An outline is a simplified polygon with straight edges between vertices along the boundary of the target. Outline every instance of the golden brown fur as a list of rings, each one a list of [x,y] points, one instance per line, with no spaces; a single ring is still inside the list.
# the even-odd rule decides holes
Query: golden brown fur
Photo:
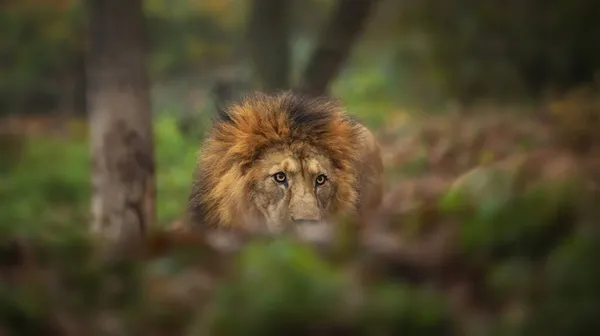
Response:
[[[251,221],[264,221],[271,231],[277,231],[295,221],[322,221],[336,214],[354,214],[364,217],[381,202],[383,168],[379,148],[373,135],[362,125],[345,114],[343,108],[333,101],[325,98],[307,98],[288,92],[271,95],[257,93],[250,95],[222,112],[213,125],[202,147],[199,157],[198,166],[189,199],[188,212],[192,224],[207,227],[233,228],[245,225]]]

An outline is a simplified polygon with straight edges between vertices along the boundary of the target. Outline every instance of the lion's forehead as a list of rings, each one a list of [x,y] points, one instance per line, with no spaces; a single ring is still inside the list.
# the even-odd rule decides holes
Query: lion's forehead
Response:
[[[312,175],[318,174],[323,172],[324,168],[322,164],[315,158],[306,158],[304,166],[305,166],[308,173]]]
[[[268,168],[268,174],[272,175],[280,171],[282,171],[293,174],[301,172],[307,173],[310,175],[320,174],[326,172],[331,163],[328,157],[314,150],[308,150],[300,152],[291,150],[279,150],[270,152],[262,159]]]
[[[301,166],[300,162],[296,158],[289,156],[282,155],[272,159],[270,163],[270,168],[268,174],[272,175],[280,171],[284,171],[290,173],[296,173],[301,170]]]

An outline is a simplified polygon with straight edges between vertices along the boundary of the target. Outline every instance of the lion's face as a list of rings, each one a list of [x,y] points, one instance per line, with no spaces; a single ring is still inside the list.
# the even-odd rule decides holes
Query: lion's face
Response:
[[[342,108],[331,99],[307,97],[285,92],[276,95],[254,94],[220,112],[203,145],[188,204],[189,212],[193,222],[206,227],[237,228],[266,224],[271,232],[292,228],[318,227],[313,225],[294,225],[291,223],[318,222],[329,222],[330,216],[351,215],[358,211],[360,186],[359,167],[362,160],[360,143],[363,130],[362,126],[347,116]]]
[[[320,223],[326,219],[333,195],[336,181],[335,171],[329,158],[313,149],[305,150],[300,153],[291,149],[270,150],[252,165],[252,201],[256,207],[264,216],[270,230],[277,231],[303,224],[312,223]]]

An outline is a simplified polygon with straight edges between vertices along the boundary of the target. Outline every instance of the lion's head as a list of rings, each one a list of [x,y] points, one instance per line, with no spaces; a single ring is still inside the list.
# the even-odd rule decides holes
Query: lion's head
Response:
[[[215,121],[200,151],[197,173],[189,200],[189,208],[192,220],[200,225],[219,227],[238,227],[246,221],[258,220],[267,224],[270,230],[278,230],[294,222],[320,222],[331,215],[355,210],[358,195],[356,163],[360,125],[351,119],[335,101],[324,98],[307,98],[287,92],[271,95],[255,93],[224,110]]]

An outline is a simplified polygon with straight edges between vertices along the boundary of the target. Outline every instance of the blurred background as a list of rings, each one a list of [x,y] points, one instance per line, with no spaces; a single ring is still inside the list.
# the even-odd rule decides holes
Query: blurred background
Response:
[[[477,104],[518,113],[537,113],[540,101],[552,95],[594,82],[600,60],[600,45],[592,42],[600,36],[599,9],[593,0],[518,1],[510,2],[458,0],[446,1],[403,1],[389,0],[349,2],[338,10],[336,0],[251,1],[247,0],[148,0],[143,3],[146,28],[152,110],[157,128],[159,196],[159,215],[162,221],[172,220],[181,209],[180,200],[186,189],[195,147],[216,104],[249,89],[288,88],[306,84],[340,97],[350,110],[373,128],[379,128],[417,113],[436,114],[472,110]],[[25,220],[29,211],[25,203],[35,203],[34,209],[49,208],[46,202],[58,202],[53,208],[60,208],[61,197],[70,205],[77,200],[85,200],[86,178],[85,152],[86,130],[85,19],[81,2],[73,0],[6,0],[1,3],[0,50],[0,102],[1,128],[41,138],[38,158],[47,168],[39,172],[37,164],[25,165],[36,170],[34,175],[23,172],[22,185],[15,185],[5,192],[12,195],[3,205],[2,217],[12,212],[10,220]],[[340,60],[328,65],[315,50],[321,36],[340,42]],[[316,74],[305,75],[310,61],[316,64]],[[332,26],[331,37],[326,37],[328,24]],[[66,156],[63,160],[51,160],[59,154]],[[55,174],[43,181],[43,174]],[[51,164],[61,165],[52,172]],[[13,177],[9,184],[22,180]]]
[[[158,224],[166,227],[180,218],[186,202],[198,147],[216,109],[249,90],[300,89],[314,93],[335,95],[377,134],[382,146],[386,168],[386,196],[383,213],[401,224],[403,234],[430,237],[432,228],[461,222],[457,241],[468,258],[448,261],[447,274],[452,274],[452,296],[465,303],[461,290],[485,297],[485,304],[465,304],[474,335],[516,335],[518,325],[533,335],[585,333],[600,327],[600,275],[593,272],[599,244],[589,240],[599,217],[595,211],[599,173],[599,136],[600,5],[595,0],[144,0],[144,39],[125,41],[145,45],[155,146]],[[14,234],[29,235],[88,222],[90,204],[89,99],[86,14],[81,0],[1,0],[0,9],[0,224]],[[447,320],[428,295],[422,299],[404,287],[381,290],[367,324],[380,326],[382,334],[393,334],[390,326],[432,335],[445,334]],[[110,17],[128,20],[117,8],[97,24],[111,24]],[[440,246],[418,243],[421,259]],[[382,292],[402,296],[401,302],[384,301]],[[479,281],[493,287],[492,294],[480,295]],[[247,293],[235,293],[249,302],[261,301]],[[541,298],[536,307],[523,303],[531,297]],[[255,309],[268,315],[270,310],[256,303]],[[394,319],[402,311],[420,311]],[[535,289],[553,290],[546,296]]]

